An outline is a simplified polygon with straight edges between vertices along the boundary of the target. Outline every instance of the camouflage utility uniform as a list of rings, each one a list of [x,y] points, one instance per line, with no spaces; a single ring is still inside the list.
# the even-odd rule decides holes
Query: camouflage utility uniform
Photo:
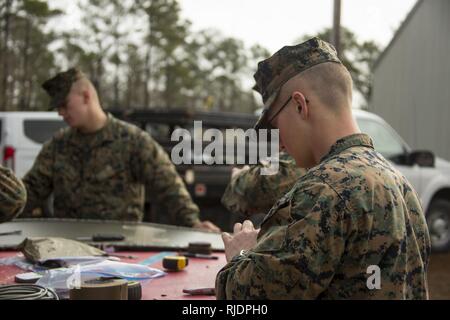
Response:
[[[217,298],[222,299],[422,299],[429,298],[426,275],[430,251],[430,241],[426,223],[418,197],[406,179],[374,149],[370,138],[362,133],[339,139],[317,166],[309,170],[288,193],[277,202],[264,219],[256,247],[237,255],[219,272],[216,282]],[[368,275],[367,271],[370,266],[378,266],[381,271],[381,288],[370,290],[367,285]]]
[[[221,199],[222,203],[229,211],[247,216],[259,213],[267,213],[277,200],[290,190],[297,181],[307,170],[297,167],[294,159],[285,152],[281,152],[279,156],[279,169],[277,173],[273,175],[261,175],[261,169],[268,165],[264,162],[253,165],[249,168],[238,173],[232,178],[225,191]]]
[[[32,208],[54,192],[54,216],[63,218],[127,220],[125,221],[141,221],[143,217],[144,197],[144,186],[149,189],[153,199],[160,205],[167,206],[169,211],[175,213],[177,224],[191,226],[199,220],[199,209],[193,202],[181,178],[163,148],[146,132],[135,126],[119,120],[108,114],[107,124],[104,128],[94,134],[82,134],[77,130],[69,128],[62,129],[49,142],[45,143],[34,165],[24,178],[29,198],[27,207]]]
[[[5,168],[0,165],[0,223],[12,219],[20,213],[25,205],[27,196],[25,187],[19,179],[14,176],[10,169]]]
[[[219,299],[428,299],[427,271],[430,252],[430,239],[425,219],[418,196],[407,179],[373,148],[372,140],[366,134],[353,134],[338,140],[316,166],[310,169],[298,181],[270,210],[262,222],[256,245],[251,249],[235,256],[218,274],[216,280],[216,294]],[[268,127],[276,109],[271,109],[283,86],[291,78],[321,63],[341,63],[333,46],[317,37],[295,46],[285,46],[269,58],[259,63],[255,76],[256,84],[255,89],[263,96],[264,110],[256,124],[255,129]],[[328,90],[326,86],[316,89]]]

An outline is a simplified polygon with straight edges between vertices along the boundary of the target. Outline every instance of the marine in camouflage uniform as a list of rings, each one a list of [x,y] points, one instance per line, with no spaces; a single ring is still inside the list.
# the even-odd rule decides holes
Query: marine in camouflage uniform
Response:
[[[244,169],[232,177],[221,199],[222,204],[230,211],[248,217],[255,214],[262,213],[267,213],[277,200],[290,190],[297,181],[307,170],[297,167],[294,159],[285,152],[280,152],[279,157],[279,169],[277,173],[273,175],[261,175],[261,169],[265,167],[269,167],[267,163],[263,161]]]
[[[425,219],[418,196],[407,179],[374,149],[370,137],[364,134],[352,134],[337,141],[315,167],[311,168],[270,210],[262,223],[256,246],[237,255],[218,273],[216,281],[217,299],[428,299],[427,271],[430,252],[430,240]],[[262,73],[287,79],[313,65],[329,61],[339,61],[333,47],[324,41],[314,38],[295,47],[285,47],[272,57],[260,63],[255,78],[261,81]],[[381,289],[369,289],[367,283],[372,273],[368,273],[369,266],[379,266]],[[267,125],[264,114],[259,121],[257,127]],[[284,74],[282,70],[293,69],[297,71]],[[271,93],[262,95],[265,103]],[[280,89],[276,85],[268,91]],[[260,91],[268,87],[262,84]]]
[[[111,114],[107,114],[107,123],[103,128],[93,134],[84,134],[73,128],[62,129],[49,141],[45,143],[33,166],[23,179],[28,191],[28,201],[27,208],[38,206],[53,192],[54,200],[54,217],[63,218],[139,221],[143,220],[144,198],[144,187],[149,189],[153,199],[158,205],[167,206],[170,212],[175,214],[177,225],[192,226],[199,221],[199,209],[193,202],[181,178],[163,148],[146,132],[133,125],[114,118]],[[52,98],[52,106],[58,106],[68,93],[72,84],[77,80],[79,70],[71,69],[47,81],[43,86]],[[27,215],[32,215],[31,210]]]
[[[10,169],[0,166],[0,223],[8,221],[12,219],[19,214],[25,206],[27,197],[25,188],[23,184],[20,179],[16,178]]]

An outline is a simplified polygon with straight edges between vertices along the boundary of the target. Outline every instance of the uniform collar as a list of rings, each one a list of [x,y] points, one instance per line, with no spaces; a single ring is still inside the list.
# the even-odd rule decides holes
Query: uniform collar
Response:
[[[116,131],[115,128],[116,120],[110,113],[106,113],[107,115],[107,121],[104,127],[97,131],[93,133],[88,134],[84,134],[75,129],[76,130],[72,130],[72,133],[69,139],[72,144],[80,146],[84,146],[95,147],[105,142],[115,141],[115,135]]]
[[[328,159],[341,153],[348,148],[360,146],[366,147],[374,149],[373,143],[371,138],[367,135],[362,133],[353,134],[340,139],[335,142],[330,149],[330,151],[322,158],[320,162],[322,162]]]

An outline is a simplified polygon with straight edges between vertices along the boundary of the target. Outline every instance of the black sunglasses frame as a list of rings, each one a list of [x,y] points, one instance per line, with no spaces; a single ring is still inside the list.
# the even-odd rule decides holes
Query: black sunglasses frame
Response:
[[[271,123],[275,118],[289,103],[292,99],[292,94],[288,99],[276,113],[270,118],[267,122],[270,127],[273,127]],[[309,101],[305,96],[305,99],[306,103],[309,103]]]

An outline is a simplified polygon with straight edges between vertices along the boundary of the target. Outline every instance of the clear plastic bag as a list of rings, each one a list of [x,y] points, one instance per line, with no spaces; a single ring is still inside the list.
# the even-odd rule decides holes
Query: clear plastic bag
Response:
[[[161,270],[142,265],[125,263],[106,260],[96,263],[80,264],[67,268],[63,268],[48,270],[44,273],[42,278],[36,284],[46,287],[57,289],[68,289],[79,288],[82,282],[94,279],[103,278],[119,278],[131,281],[145,281],[166,275],[166,273]]]
[[[90,264],[94,263],[98,263],[106,260],[119,261],[121,260],[117,257],[103,256],[77,256],[73,257],[60,257],[48,259],[43,259],[38,261],[38,265],[45,267],[52,268],[73,267],[71,266]]]
[[[18,256],[17,256],[5,258],[0,259],[0,265],[11,266],[15,266],[23,270],[28,271],[37,272],[41,272],[47,270],[47,268],[42,266],[32,264],[22,255]]]

